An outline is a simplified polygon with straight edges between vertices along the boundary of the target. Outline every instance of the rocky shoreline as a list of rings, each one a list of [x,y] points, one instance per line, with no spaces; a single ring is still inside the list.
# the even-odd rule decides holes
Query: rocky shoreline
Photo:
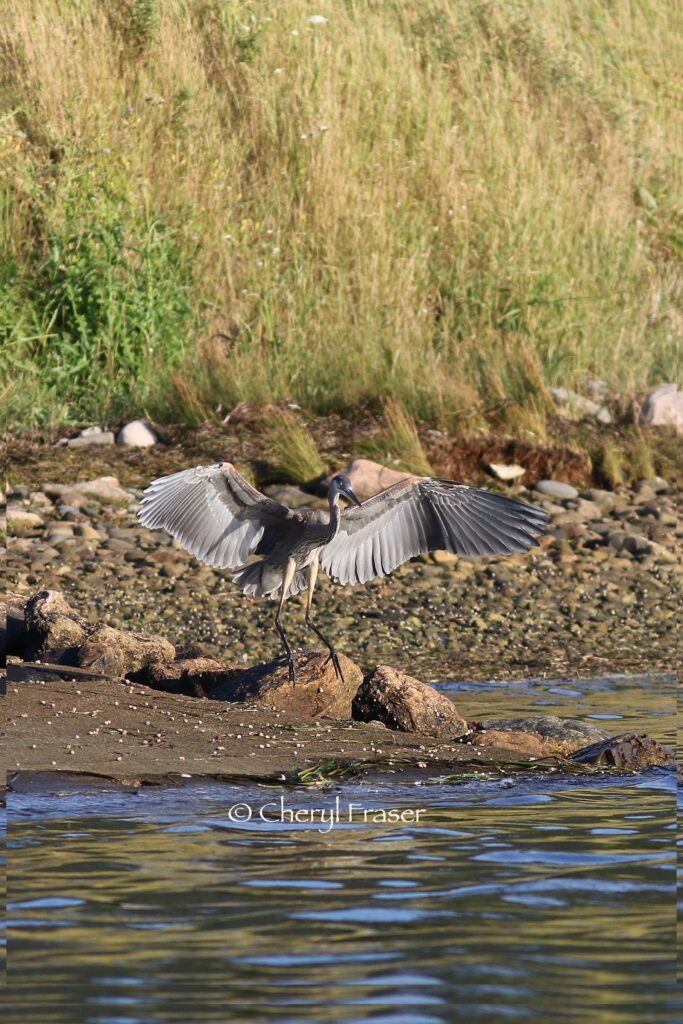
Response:
[[[364,664],[397,663],[417,666],[420,675],[431,680],[519,678],[549,674],[574,676],[673,669],[675,628],[683,610],[682,525],[683,491],[657,478],[613,492],[552,482],[550,493],[507,485],[506,491],[544,506],[551,517],[550,530],[539,549],[509,558],[466,561],[440,552],[403,565],[390,577],[359,588],[340,588],[322,577],[316,596],[316,622],[350,658]],[[59,589],[89,616],[115,627],[171,634],[180,646],[200,646],[206,655],[248,665],[272,657],[279,649],[272,626],[273,605],[247,599],[235,591],[228,575],[199,564],[162,532],[148,532],[135,519],[140,490],[110,477],[75,479],[14,484],[8,493],[8,543],[4,588],[27,597],[40,588]],[[287,602],[287,627],[294,644],[308,643],[301,598]],[[297,487],[274,485],[268,492],[288,503],[320,504],[321,498]]]
[[[293,688],[282,660],[247,668],[221,663],[198,652],[180,652],[165,638],[140,632],[126,632],[82,618],[57,591],[40,591],[27,602],[11,594],[8,606],[8,678],[7,755],[12,778],[50,772],[106,777],[134,786],[196,776],[299,782],[313,775],[318,782],[340,774],[390,771],[412,776],[454,776],[514,767],[580,771],[588,766],[631,770],[674,765],[674,753],[645,734],[613,736],[592,724],[545,715],[485,723],[466,720],[449,698],[423,682],[384,665],[365,673],[342,655],[343,680],[336,676],[325,651],[308,653],[301,659],[298,683]]]
[[[270,661],[280,648],[272,626],[273,604],[248,600],[234,590],[228,575],[197,563],[164,533],[144,530],[135,518],[142,484],[179,466],[211,461],[211,456],[159,445],[134,451],[102,448],[119,475],[85,476],[81,449],[34,448],[32,458],[13,466],[8,501],[5,591],[14,593],[9,623],[23,622],[26,603],[42,591],[57,592],[64,632],[61,644],[45,645],[35,615],[28,640],[9,665],[8,763],[13,772],[83,772],[126,780],[176,779],[185,774],[294,780],[327,764],[329,771],[388,770],[431,775],[545,761],[578,769],[576,757],[623,767],[671,763],[671,753],[647,738],[619,739],[571,720],[470,723],[448,699],[424,683],[545,677],[586,678],[598,675],[673,670],[682,601],[683,490],[658,477],[612,491],[535,476],[531,486],[489,480],[488,485],[545,507],[551,526],[540,547],[523,556],[469,562],[438,552],[403,565],[389,578],[347,590],[322,579],[314,601],[317,625],[337,642],[350,683],[340,698],[324,655],[301,652],[302,682],[294,698],[281,663]],[[319,490],[274,483],[265,487],[273,498],[297,506],[325,504]],[[287,602],[286,628],[294,645],[310,643],[300,598]],[[66,662],[56,671],[36,665],[36,660]]]

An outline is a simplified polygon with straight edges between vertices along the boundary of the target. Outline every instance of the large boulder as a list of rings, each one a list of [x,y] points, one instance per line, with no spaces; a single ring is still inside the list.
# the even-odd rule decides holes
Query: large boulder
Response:
[[[26,660],[37,660],[86,668],[94,673],[119,678],[153,663],[174,660],[175,648],[168,641],[154,634],[121,631],[108,626],[89,622],[72,609],[62,592],[46,590],[35,594],[26,604],[24,611],[24,632],[23,655]]]
[[[124,507],[131,503],[132,499],[131,495],[121,487],[117,478],[112,476],[104,476],[91,480],[74,484],[72,489],[101,505],[108,505],[116,507]]]
[[[116,678],[121,678],[154,663],[172,661],[175,656],[175,649],[171,643],[155,634],[140,632],[124,632],[105,625],[97,625],[83,641],[78,650],[76,658],[77,665],[97,673]]]
[[[572,752],[576,746],[541,734],[532,729],[528,730],[492,729],[475,732],[468,740],[477,755],[485,760],[489,759],[493,762],[519,762],[549,757],[566,756]]]
[[[323,717],[347,720],[352,718],[352,701],[362,681],[362,673],[359,667],[344,655],[338,655],[344,679],[339,680],[327,652],[313,652],[297,658],[297,677],[295,685],[291,683],[286,662],[280,660],[252,667],[237,673],[220,685],[206,691],[210,698],[232,702],[242,702],[284,709],[296,717],[315,719]]]
[[[410,676],[386,666],[379,666],[364,679],[353,701],[353,718],[362,722],[379,721],[392,730],[407,732],[418,732],[445,739],[455,739],[468,733],[469,727],[450,700],[430,686]]]
[[[83,642],[92,628],[91,624],[81,617],[71,608],[63,594],[58,591],[44,590],[31,597],[26,604],[24,614],[25,641],[24,648],[24,656],[27,660],[62,661],[73,663],[76,650]]]
[[[299,487],[293,485],[283,484],[274,484],[263,488],[264,493],[279,503],[291,508],[295,509],[307,507],[323,507],[327,508],[327,501],[316,496],[309,494]]]
[[[550,715],[538,715],[476,723],[476,730],[469,740],[479,754],[500,759],[503,754],[508,760],[520,761],[559,756],[567,756],[590,743],[603,742],[610,734],[594,725],[577,720]]]
[[[79,507],[92,502],[102,505],[110,505],[116,507],[127,507],[133,499],[131,495],[121,487],[118,478],[113,476],[104,476],[87,481],[82,481],[69,484],[47,482],[43,484],[41,489],[44,494],[52,500]]]
[[[353,460],[346,469],[339,471],[344,473],[348,478],[354,491],[360,500],[364,500],[375,495],[390,486],[402,480],[411,478],[411,474],[394,470],[368,459],[359,458]]]

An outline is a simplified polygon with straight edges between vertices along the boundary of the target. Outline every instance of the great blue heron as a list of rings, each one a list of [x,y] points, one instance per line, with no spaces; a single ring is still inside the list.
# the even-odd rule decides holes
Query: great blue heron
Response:
[[[284,600],[307,587],[306,623],[327,647],[337,675],[342,678],[337,652],[311,619],[312,598],[319,568],[342,584],[358,584],[388,573],[415,555],[442,549],[468,558],[528,551],[545,531],[547,514],[533,506],[486,490],[462,485],[446,479],[410,476],[361,503],[343,473],[333,477],[328,490],[329,512],[309,509],[291,509],[261,494],[227,462],[190,469],[157,479],[144,491],[138,516],[148,529],[164,529],[201,562],[233,572],[236,585],[249,596],[278,598],[275,625],[286,653],[291,682],[296,681],[296,663],[280,620]],[[356,507],[339,509],[340,495]]]

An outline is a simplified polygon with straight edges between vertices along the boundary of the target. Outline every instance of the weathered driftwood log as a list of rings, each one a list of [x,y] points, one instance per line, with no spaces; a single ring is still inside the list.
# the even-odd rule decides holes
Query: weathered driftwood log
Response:
[[[57,591],[46,590],[36,594],[26,603],[24,614],[24,638],[22,655],[25,659],[90,668],[93,672],[120,678],[151,663],[172,660],[176,650],[168,641],[153,634],[121,631],[108,626],[89,622],[72,609],[63,594]]]
[[[230,667],[214,658],[199,654],[190,657],[182,656],[173,661],[152,664],[129,676],[133,681],[143,683],[153,688],[171,693],[189,696],[204,697],[210,696],[216,688],[226,684],[244,669]]]

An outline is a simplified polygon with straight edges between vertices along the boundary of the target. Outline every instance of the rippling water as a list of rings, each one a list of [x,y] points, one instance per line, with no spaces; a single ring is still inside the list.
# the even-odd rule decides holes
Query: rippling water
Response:
[[[5,1019],[103,1024],[178,1021],[369,1021],[390,1024],[440,1024],[456,1019],[491,1021],[669,1022],[683,1018],[675,982],[675,782],[669,771],[655,770],[641,776],[562,777],[534,774],[434,785],[401,784],[389,776],[376,783],[345,783],[330,791],[237,786],[192,782],[179,789],[91,790],[72,788],[11,796],[9,897],[10,997]],[[642,727],[668,741],[674,726],[672,680],[640,679],[464,689],[469,712],[493,717],[531,709],[571,715],[621,715],[613,731]],[[380,821],[392,808],[404,821]]]

